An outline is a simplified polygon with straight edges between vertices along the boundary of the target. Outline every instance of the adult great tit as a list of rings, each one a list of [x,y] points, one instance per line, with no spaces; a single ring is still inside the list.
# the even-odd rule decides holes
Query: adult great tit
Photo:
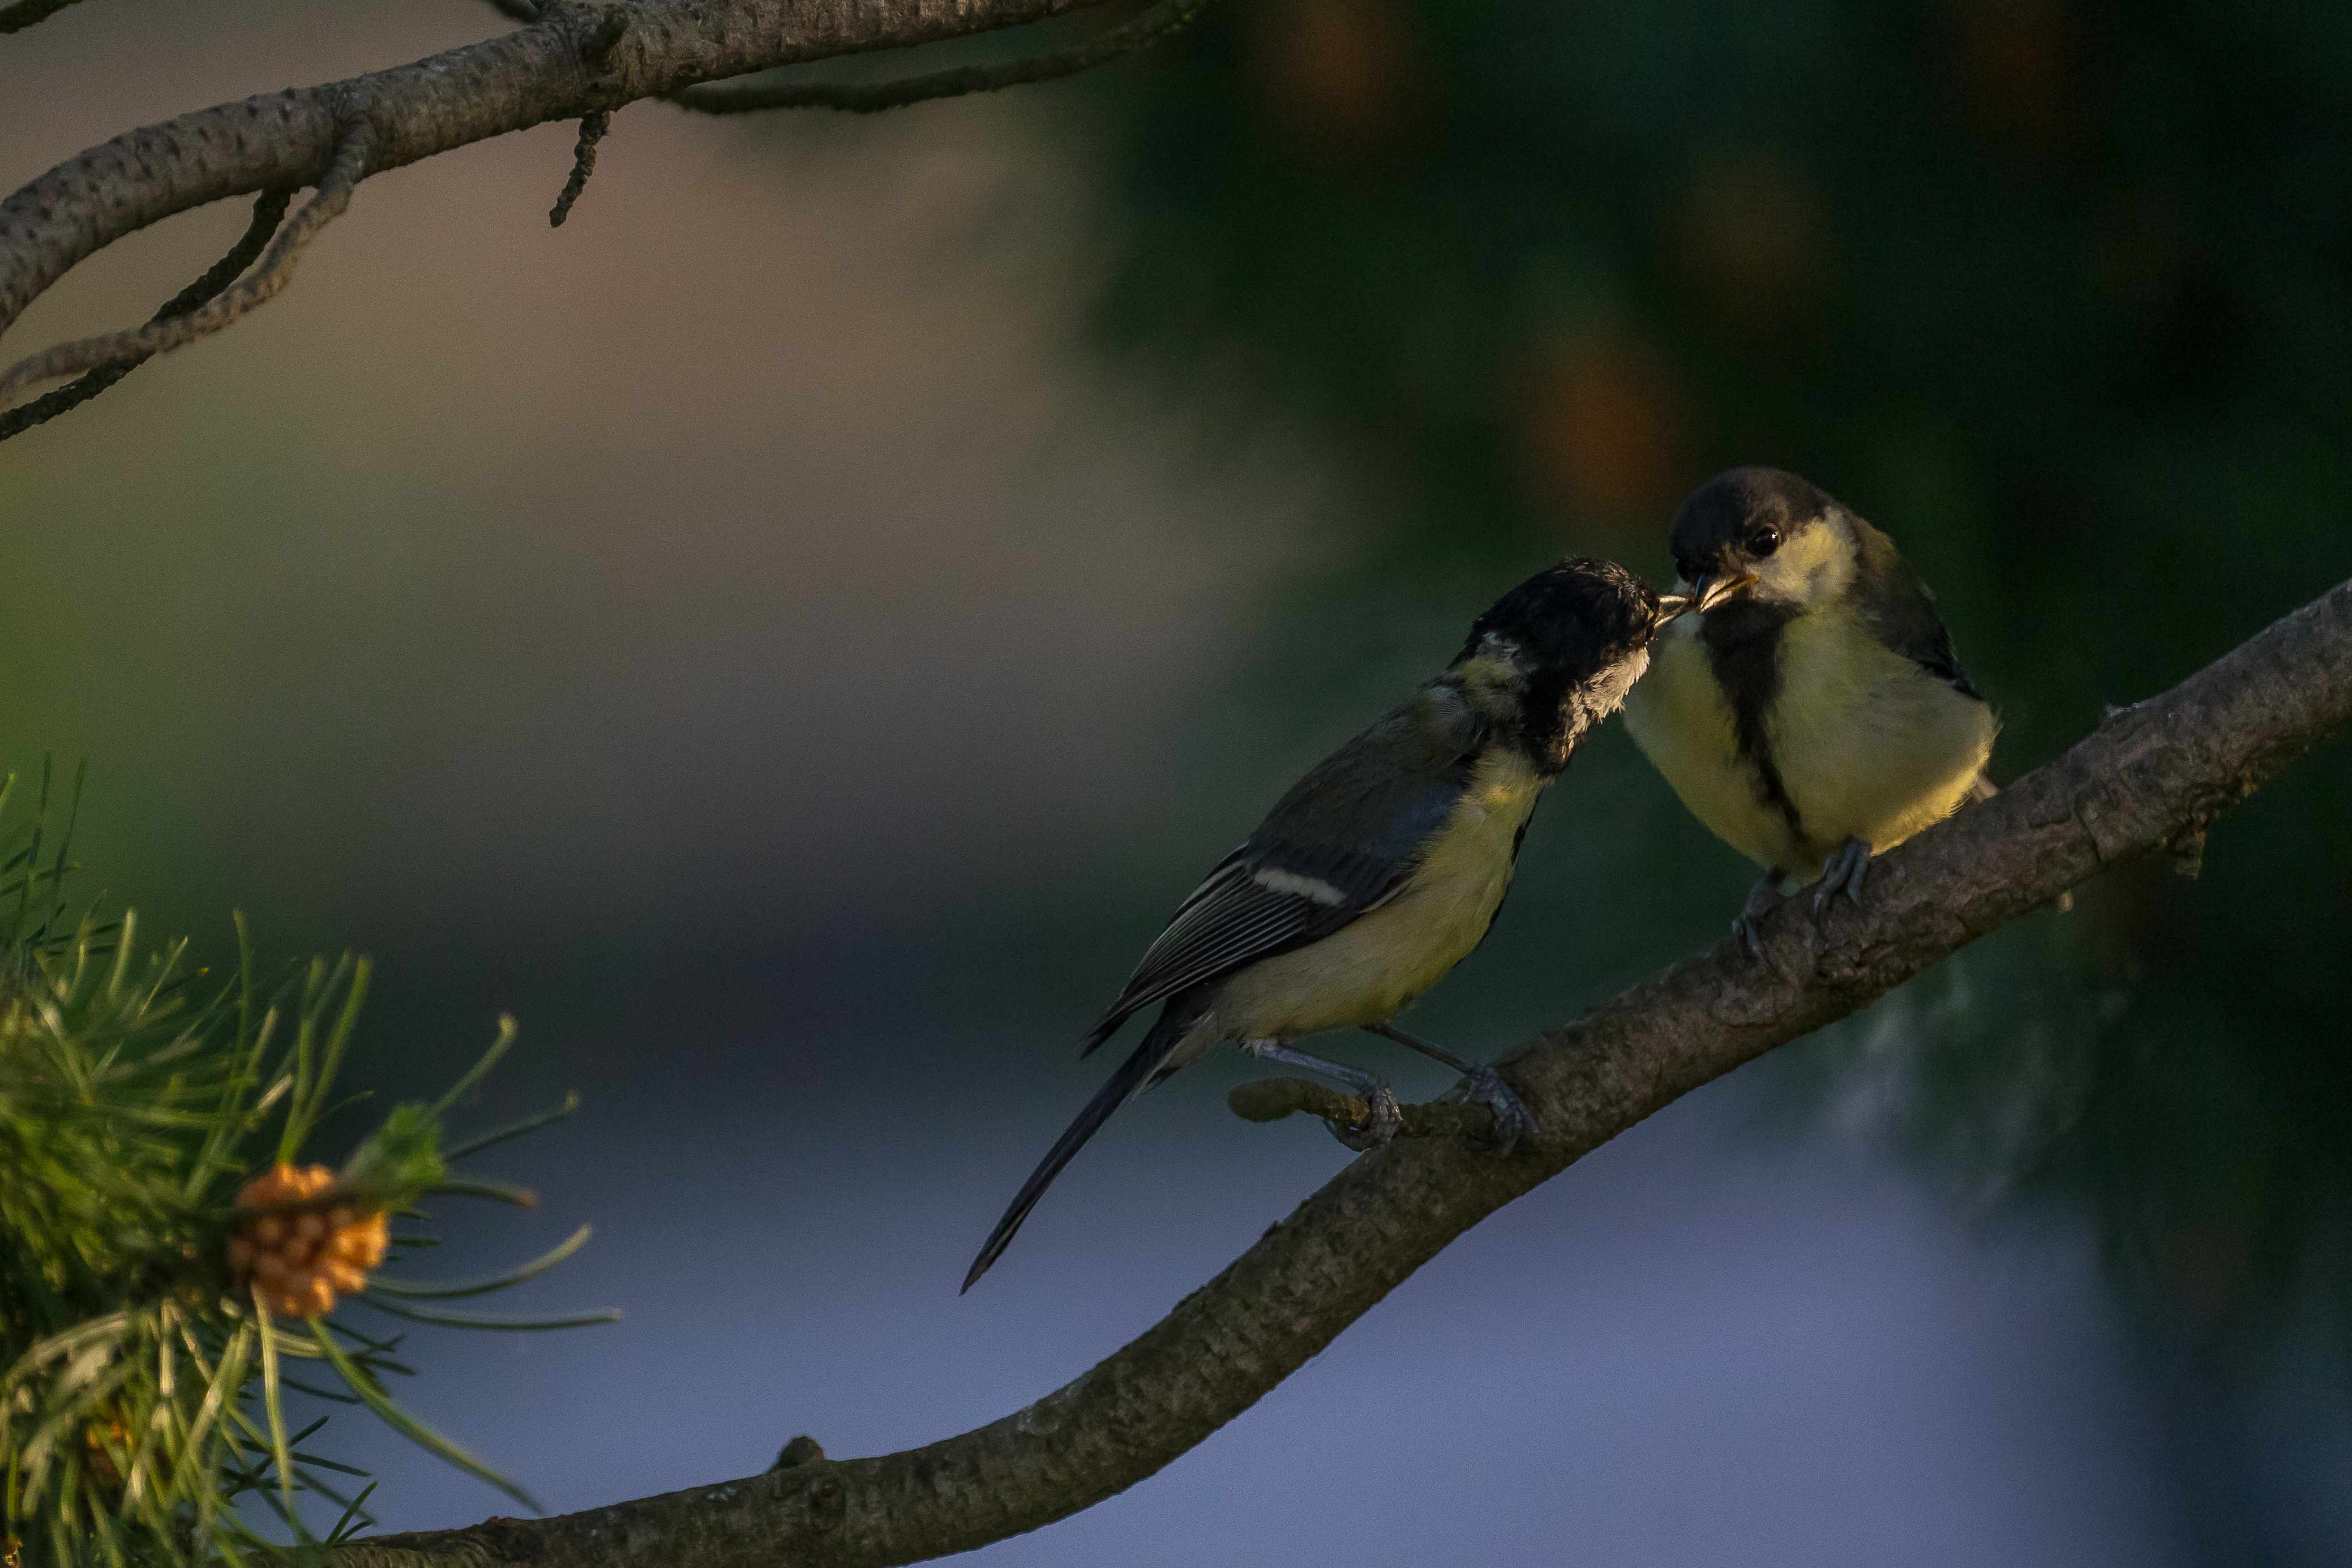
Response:
[[[1654,670],[1627,703],[1628,731],[1693,814],[1717,836],[1764,868],[1733,929],[1756,949],[1755,921],[1780,901],[1788,878],[1818,866],[1817,914],[1839,889],[1859,903],[1869,858],[1995,790],[1983,772],[1999,726],[1957,656],[1928,590],[1885,534],[1797,474],[1754,466],[1716,475],[1685,500],[1672,527],[1671,548],[1685,584],[1710,605],[1658,642]]]
[[[1466,1092],[1494,1107],[1507,1144],[1534,1126],[1528,1113],[1492,1068],[1471,1065],[1388,1024],[1480,943],[1503,900],[1532,810],[1588,731],[1618,708],[1646,667],[1653,635],[1686,608],[1610,562],[1571,558],[1520,584],[1478,617],[1449,668],[1309,772],[1183,901],[1087,1039],[1082,1054],[1097,1049],[1138,1012],[1159,1003],[1158,1021],[1024,1183],[965,1278],[966,1290],[994,1263],[1048,1185],[1098,1128],[1133,1096],[1229,1041],[1257,1058],[1318,1071],[1363,1095],[1374,1110],[1370,1145],[1392,1137],[1399,1113],[1394,1093],[1381,1079],[1290,1049],[1287,1041],[1320,1031],[1360,1026],[1426,1053],[1467,1075]]]

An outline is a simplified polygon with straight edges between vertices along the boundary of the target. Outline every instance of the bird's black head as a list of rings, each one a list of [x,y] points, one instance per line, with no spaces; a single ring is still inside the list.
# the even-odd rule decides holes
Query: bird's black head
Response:
[[[1475,621],[1452,668],[1470,700],[1513,724],[1531,758],[1556,772],[1584,731],[1621,705],[1627,690],[1647,668],[1649,644],[1660,626],[1675,613],[1637,576],[1612,562],[1572,557],[1538,574],[1507,593]]]
[[[1770,468],[1747,467],[1725,471],[1699,486],[1680,506],[1671,531],[1670,547],[1679,573],[1703,609],[1742,593],[1759,601],[1801,603],[1823,592],[1826,572],[1851,548],[1844,510],[1834,499],[1799,475]],[[1731,586],[1746,576],[1757,579],[1750,588]]]
[[[1474,624],[1457,661],[1470,659],[1506,645],[1530,667],[1561,668],[1576,682],[1589,681],[1648,646],[1660,615],[1660,597],[1634,574],[1616,563],[1589,558],[1569,558],[1524,581],[1496,602]]]

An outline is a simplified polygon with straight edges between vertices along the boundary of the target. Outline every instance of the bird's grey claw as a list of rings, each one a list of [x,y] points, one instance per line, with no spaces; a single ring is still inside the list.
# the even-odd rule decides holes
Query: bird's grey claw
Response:
[[[1763,919],[1784,901],[1787,896],[1781,890],[1782,873],[1776,868],[1767,868],[1748,891],[1741,913],[1732,923],[1731,931],[1759,964],[1767,961],[1759,927]]]
[[[1859,838],[1851,838],[1825,864],[1814,894],[1813,908],[1816,918],[1826,912],[1832,900],[1842,891],[1854,907],[1859,908],[1872,855],[1871,846]]]
[[[1394,1140],[1402,1121],[1401,1108],[1392,1088],[1383,1081],[1376,1081],[1362,1093],[1370,1112],[1370,1123],[1362,1131],[1357,1131],[1330,1124],[1334,1136],[1347,1147],[1360,1152],[1383,1148]]]
[[[1499,1157],[1508,1157],[1523,1139],[1533,1137],[1538,1130],[1537,1121],[1521,1098],[1512,1089],[1495,1068],[1483,1065],[1474,1069],[1464,1080],[1462,1098],[1467,1102],[1486,1105],[1496,1120],[1496,1143],[1493,1152]]]
[[[1743,914],[1731,922],[1731,933],[1739,941],[1751,958],[1760,963],[1766,961],[1764,943],[1757,921]]]

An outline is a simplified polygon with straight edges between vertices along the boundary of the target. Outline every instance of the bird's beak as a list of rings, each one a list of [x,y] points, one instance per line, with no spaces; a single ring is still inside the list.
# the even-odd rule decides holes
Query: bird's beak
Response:
[[[1710,573],[1701,576],[1693,586],[1691,608],[1701,614],[1710,612],[1755,584],[1759,580],[1754,573],[1726,574]]]
[[[1686,613],[1704,613],[1713,610],[1755,584],[1759,580],[1753,573],[1729,575],[1709,574],[1702,576],[1688,594],[1662,595],[1659,599],[1659,612],[1655,625],[1661,626]]]

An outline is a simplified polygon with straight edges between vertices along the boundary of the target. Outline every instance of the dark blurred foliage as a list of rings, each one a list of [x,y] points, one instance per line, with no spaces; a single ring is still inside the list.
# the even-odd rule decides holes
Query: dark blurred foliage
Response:
[[[1465,563],[1491,586],[1563,548],[1614,554],[1660,576],[1671,508],[1700,477],[1741,461],[1799,468],[1893,532],[1939,590],[1964,653],[2005,713],[1998,768],[2012,775],[2078,738],[2109,703],[2151,695],[2352,572],[2352,8],[2059,3],[1494,5],[1437,0],[1266,0],[1226,8],[1197,40],[1105,93],[1116,216],[1098,335],[1112,353],[1198,395],[1217,440],[1274,419],[1303,426],[1367,479],[1346,504],[1360,549],[1297,613],[1299,632],[1377,658],[1387,644],[1364,600],[1421,578],[1473,608]],[[1974,1190],[2087,1204],[2157,1351],[2194,1386],[2258,1374],[2295,1304],[2347,1301],[2341,1217],[2352,1178],[2352,1068],[2341,1001],[2352,840],[2342,748],[2329,748],[2218,827],[2198,881],[2147,866],[2107,879],[2068,918],[2042,916],[1911,989],[1781,1072],[1915,1145]],[[1559,814],[1636,813],[1647,825],[1578,864],[1622,902],[1646,864],[1687,890],[1654,903],[1665,937],[1582,936],[1580,960],[1615,980],[1721,928],[1746,879],[1648,784],[1627,779],[1626,747],[1564,786]],[[1529,926],[1572,906],[1567,893],[1519,892],[1506,925]]]

